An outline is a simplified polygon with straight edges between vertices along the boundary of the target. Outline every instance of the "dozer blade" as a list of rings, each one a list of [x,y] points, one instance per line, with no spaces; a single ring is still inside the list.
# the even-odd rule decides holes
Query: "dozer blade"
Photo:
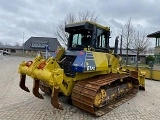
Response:
[[[33,94],[35,95],[35,96],[41,99],[44,99],[42,95],[42,94],[39,93],[39,80],[38,79],[34,79]]]
[[[63,108],[61,104],[59,103],[58,102],[58,94],[59,90],[54,88],[53,87],[51,99],[51,103],[54,107],[58,109],[63,110]]]
[[[26,75],[22,74],[20,74],[20,80],[19,85],[21,89],[27,92],[30,92],[28,88],[28,87],[25,86]]]

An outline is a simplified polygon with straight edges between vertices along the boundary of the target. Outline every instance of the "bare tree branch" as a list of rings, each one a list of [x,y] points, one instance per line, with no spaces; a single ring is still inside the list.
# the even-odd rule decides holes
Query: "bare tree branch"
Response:
[[[0,45],[3,45],[3,42],[0,41]]]
[[[14,45],[16,46],[20,46],[20,43],[19,42],[15,42]]]
[[[146,52],[144,51],[148,51],[147,50],[151,44],[151,41],[150,43],[149,38],[145,37],[148,35],[144,32],[141,34],[138,30],[137,35],[135,32],[135,36],[133,40],[131,45],[131,49],[133,49],[136,53],[137,54],[136,57],[136,65],[138,68],[138,59],[140,54]]]
[[[97,16],[94,12],[86,11],[82,11],[84,12],[80,12],[76,14],[70,13],[69,12],[64,20],[60,21],[56,28],[54,29],[54,33],[58,39],[60,43],[64,44],[66,47],[67,45],[68,40],[67,39],[69,35],[67,35],[69,34],[65,32],[65,25],[68,24],[81,21],[91,21],[96,22],[98,18],[98,14]]]
[[[135,36],[132,42],[131,47],[133,49],[137,51],[137,49],[139,54],[147,50],[151,44],[152,43],[148,40],[150,39],[146,37],[147,35],[145,32],[141,33],[138,31],[137,35],[136,33]]]
[[[128,20],[122,29],[123,33],[122,34],[122,38],[123,46],[126,50],[127,51],[127,55],[126,64],[128,64],[128,53],[130,46],[132,43],[133,38],[134,34],[135,31],[133,26],[132,23],[131,18],[129,19]]]

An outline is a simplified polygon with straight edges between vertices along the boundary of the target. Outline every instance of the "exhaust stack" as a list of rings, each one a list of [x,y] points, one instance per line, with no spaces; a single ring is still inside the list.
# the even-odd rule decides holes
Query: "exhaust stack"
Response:
[[[119,36],[117,36],[115,40],[115,45],[114,54],[117,54],[118,50],[118,40]]]

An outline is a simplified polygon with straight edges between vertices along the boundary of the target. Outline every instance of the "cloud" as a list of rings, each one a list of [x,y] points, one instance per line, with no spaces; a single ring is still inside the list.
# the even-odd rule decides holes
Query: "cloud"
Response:
[[[109,0],[86,0],[88,1],[80,0],[59,0],[55,1],[51,0],[13,0],[1,0],[0,3],[0,41],[5,42],[13,43],[17,42],[22,43],[23,31],[25,34],[25,40],[32,36],[42,36],[55,37],[53,33],[53,28],[62,20],[66,17],[67,13],[72,12],[74,13],[87,10],[96,13],[98,16],[99,14],[98,23],[110,27],[112,32],[111,37],[112,37],[110,41],[113,43],[115,36],[119,35],[121,31],[121,28],[129,18],[131,18],[136,29],[140,30],[144,30],[149,33],[159,30],[160,22],[159,23],[160,18],[159,13],[160,9],[159,5],[160,1],[156,0],[115,0],[117,1]]]

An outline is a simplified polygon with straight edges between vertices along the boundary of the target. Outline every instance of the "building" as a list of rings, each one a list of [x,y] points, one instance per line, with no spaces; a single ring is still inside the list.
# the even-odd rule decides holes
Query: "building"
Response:
[[[22,46],[16,46],[4,45],[0,45],[0,50],[2,50],[10,54],[14,55],[18,54],[22,54],[22,50],[23,50]]]
[[[128,52],[128,64],[134,64],[137,62],[136,58],[137,60],[137,51],[133,49],[129,49]],[[125,63],[127,58],[127,49],[122,48],[122,53],[120,53],[120,48],[118,48],[117,53],[119,55],[122,57],[122,62]],[[138,63],[145,64],[146,64],[146,54],[147,53],[144,52],[140,53],[138,58]],[[114,51],[114,47],[109,48]]]
[[[46,50],[46,46],[49,46],[50,49],[49,50],[50,53],[54,52],[55,50],[56,52],[57,47],[60,46],[61,46],[57,39],[56,38],[44,37],[33,37],[29,38],[24,44],[24,47],[25,55],[36,55],[38,51],[39,52],[40,51],[45,52]]]
[[[48,50],[50,54],[51,53],[55,51],[56,51],[57,47],[60,46],[61,46],[57,39],[56,38],[42,37],[32,37],[28,39],[24,44],[24,46],[14,46],[4,45],[0,45],[0,50],[2,50],[12,55],[25,55],[34,56],[38,54],[36,53],[40,51],[45,52],[46,50],[46,46],[49,46],[50,49]]]
[[[128,50],[128,64],[132,64],[136,63],[137,55],[136,50],[130,49],[132,50]],[[138,59],[138,63],[145,64],[146,64],[146,55],[143,51],[143,53],[140,53]],[[127,56],[127,50],[126,49],[122,49],[122,55],[121,55],[123,62],[126,62]],[[118,54],[120,54],[120,49],[118,49]]]
[[[159,31],[152,33],[148,35],[147,36],[147,37],[152,38],[156,38],[155,46],[154,53],[155,59],[155,63],[158,64],[160,63],[160,31]]]

